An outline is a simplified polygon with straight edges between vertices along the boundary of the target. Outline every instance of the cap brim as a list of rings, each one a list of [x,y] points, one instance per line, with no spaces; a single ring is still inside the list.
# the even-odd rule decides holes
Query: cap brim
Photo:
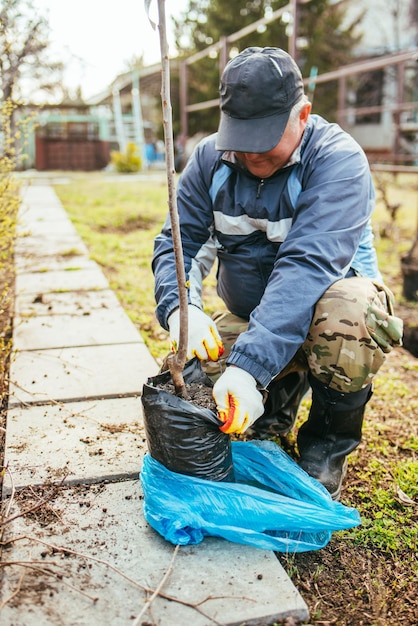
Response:
[[[232,151],[254,153],[263,153],[272,150],[279,143],[288,122],[290,111],[276,115],[254,119],[242,119],[231,117],[221,111],[219,127],[216,140],[216,149],[222,151]]]

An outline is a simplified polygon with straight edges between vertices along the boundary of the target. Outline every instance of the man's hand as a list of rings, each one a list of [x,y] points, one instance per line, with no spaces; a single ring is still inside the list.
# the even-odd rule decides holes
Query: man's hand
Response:
[[[196,356],[201,360],[217,361],[224,352],[224,347],[220,336],[215,324],[212,319],[196,306],[188,304],[188,339],[187,358],[190,359]],[[169,316],[168,321],[171,342],[173,351],[177,351],[179,336],[179,328],[180,318],[179,308]]]
[[[219,417],[225,424],[219,429],[226,433],[234,433],[241,434],[257,420],[264,413],[263,396],[256,386],[256,381],[247,371],[235,366],[229,366],[216,382],[213,389],[213,396],[216,403]]]

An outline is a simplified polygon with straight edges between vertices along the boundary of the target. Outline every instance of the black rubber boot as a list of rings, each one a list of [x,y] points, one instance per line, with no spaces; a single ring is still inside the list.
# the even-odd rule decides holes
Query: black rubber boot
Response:
[[[291,430],[295,422],[300,404],[309,387],[307,373],[303,372],[294,372],[281,379],[270,383],[268,390],[268,394],[263,415],[251,426],[251,434],[261,439],[266,439],[274,436],[285,435]]]
[[[372,394],[371,385],[359,391],[351,393],[340,393],[321,383],[310,374],[309,379],[312,389],[312,404],[308,419],[299,429],[297,440],[300,457],[299,464],[306,472],[324,485],[335,501],[339,498],[347,466],[346,456],[358,446],[361,440],[363,419],[366,405]]]

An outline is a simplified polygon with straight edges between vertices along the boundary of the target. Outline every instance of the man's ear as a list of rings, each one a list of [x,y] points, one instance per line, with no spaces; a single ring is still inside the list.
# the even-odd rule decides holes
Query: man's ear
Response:
[[[312,108],[312,104],[308,101],[303,107],[301,110],[299,119],[304,130],[308,120],[308,118]]]

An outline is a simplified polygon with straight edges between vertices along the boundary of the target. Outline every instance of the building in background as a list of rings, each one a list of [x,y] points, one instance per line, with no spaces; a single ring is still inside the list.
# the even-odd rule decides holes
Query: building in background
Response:
[[[344,113],[339,116],[339,121],[344,127],[364,148],[372,160],[400,160],[406,163],[417,164],[418,160],[418,63],[416,57],[405,62],[368,70],[354,75],[346,81],[346,92],[343,105]],[[363,15],[359,28],[364,36],[354,52],[358,60],[370,60],[418,48],[418,0],[349,0],[347,18],[351,22],[355,16]]]
[[[130,71],[116,77],[106,90],[86,101],[80,100],[62,102],[56,105],[28,106],[18,112],[21,124],[25,128],[24,137],[24,145],[18,151],[24,155],[21,161],[22,169],[34,168],[40,171],[62,170],[71,171],[91,171],[104,169],[110,165],[112,151],[126,152],[128,144],[135,143],[145,168],[165,162],[158,139],[158,132],[161,128],[161,64],[154,65]]]
[[[363,15],[359,28],[364,36],[354,52],[355,58],[362,66],[349,74],[343,72],[343,79],[334,72],[332,80],[339,80],[338,121],[364,148],[371,161],[398,162],[418,165],[418,56],[413,53],[407,61],[399,63],[388,63],[376,68],[375,60],[384,59],[403,51],[418,51],[418,0],[346,0],[348,22],[359,15]],[[22,110],[20,116],[32,120],[27,125],[27,136],[22,167],[43,170],[100,170],[109,166],[112,150],[124,152],[129,143],[135,144],[142,159],[143,169],[161,166],[164,161],[164,152],[160,149],[162,124],[161,105],[161,63],[127,72],[109,80],[109,88],[86,101],[65,102],[52,106]],[[179,61],[173,58],[170,62],[173,114],[175,119],[179,119]],[[184,154],[187,159],[187,146],[195,146],[194,138],[188,138],[179,127],[176,132],[175,144]]]

